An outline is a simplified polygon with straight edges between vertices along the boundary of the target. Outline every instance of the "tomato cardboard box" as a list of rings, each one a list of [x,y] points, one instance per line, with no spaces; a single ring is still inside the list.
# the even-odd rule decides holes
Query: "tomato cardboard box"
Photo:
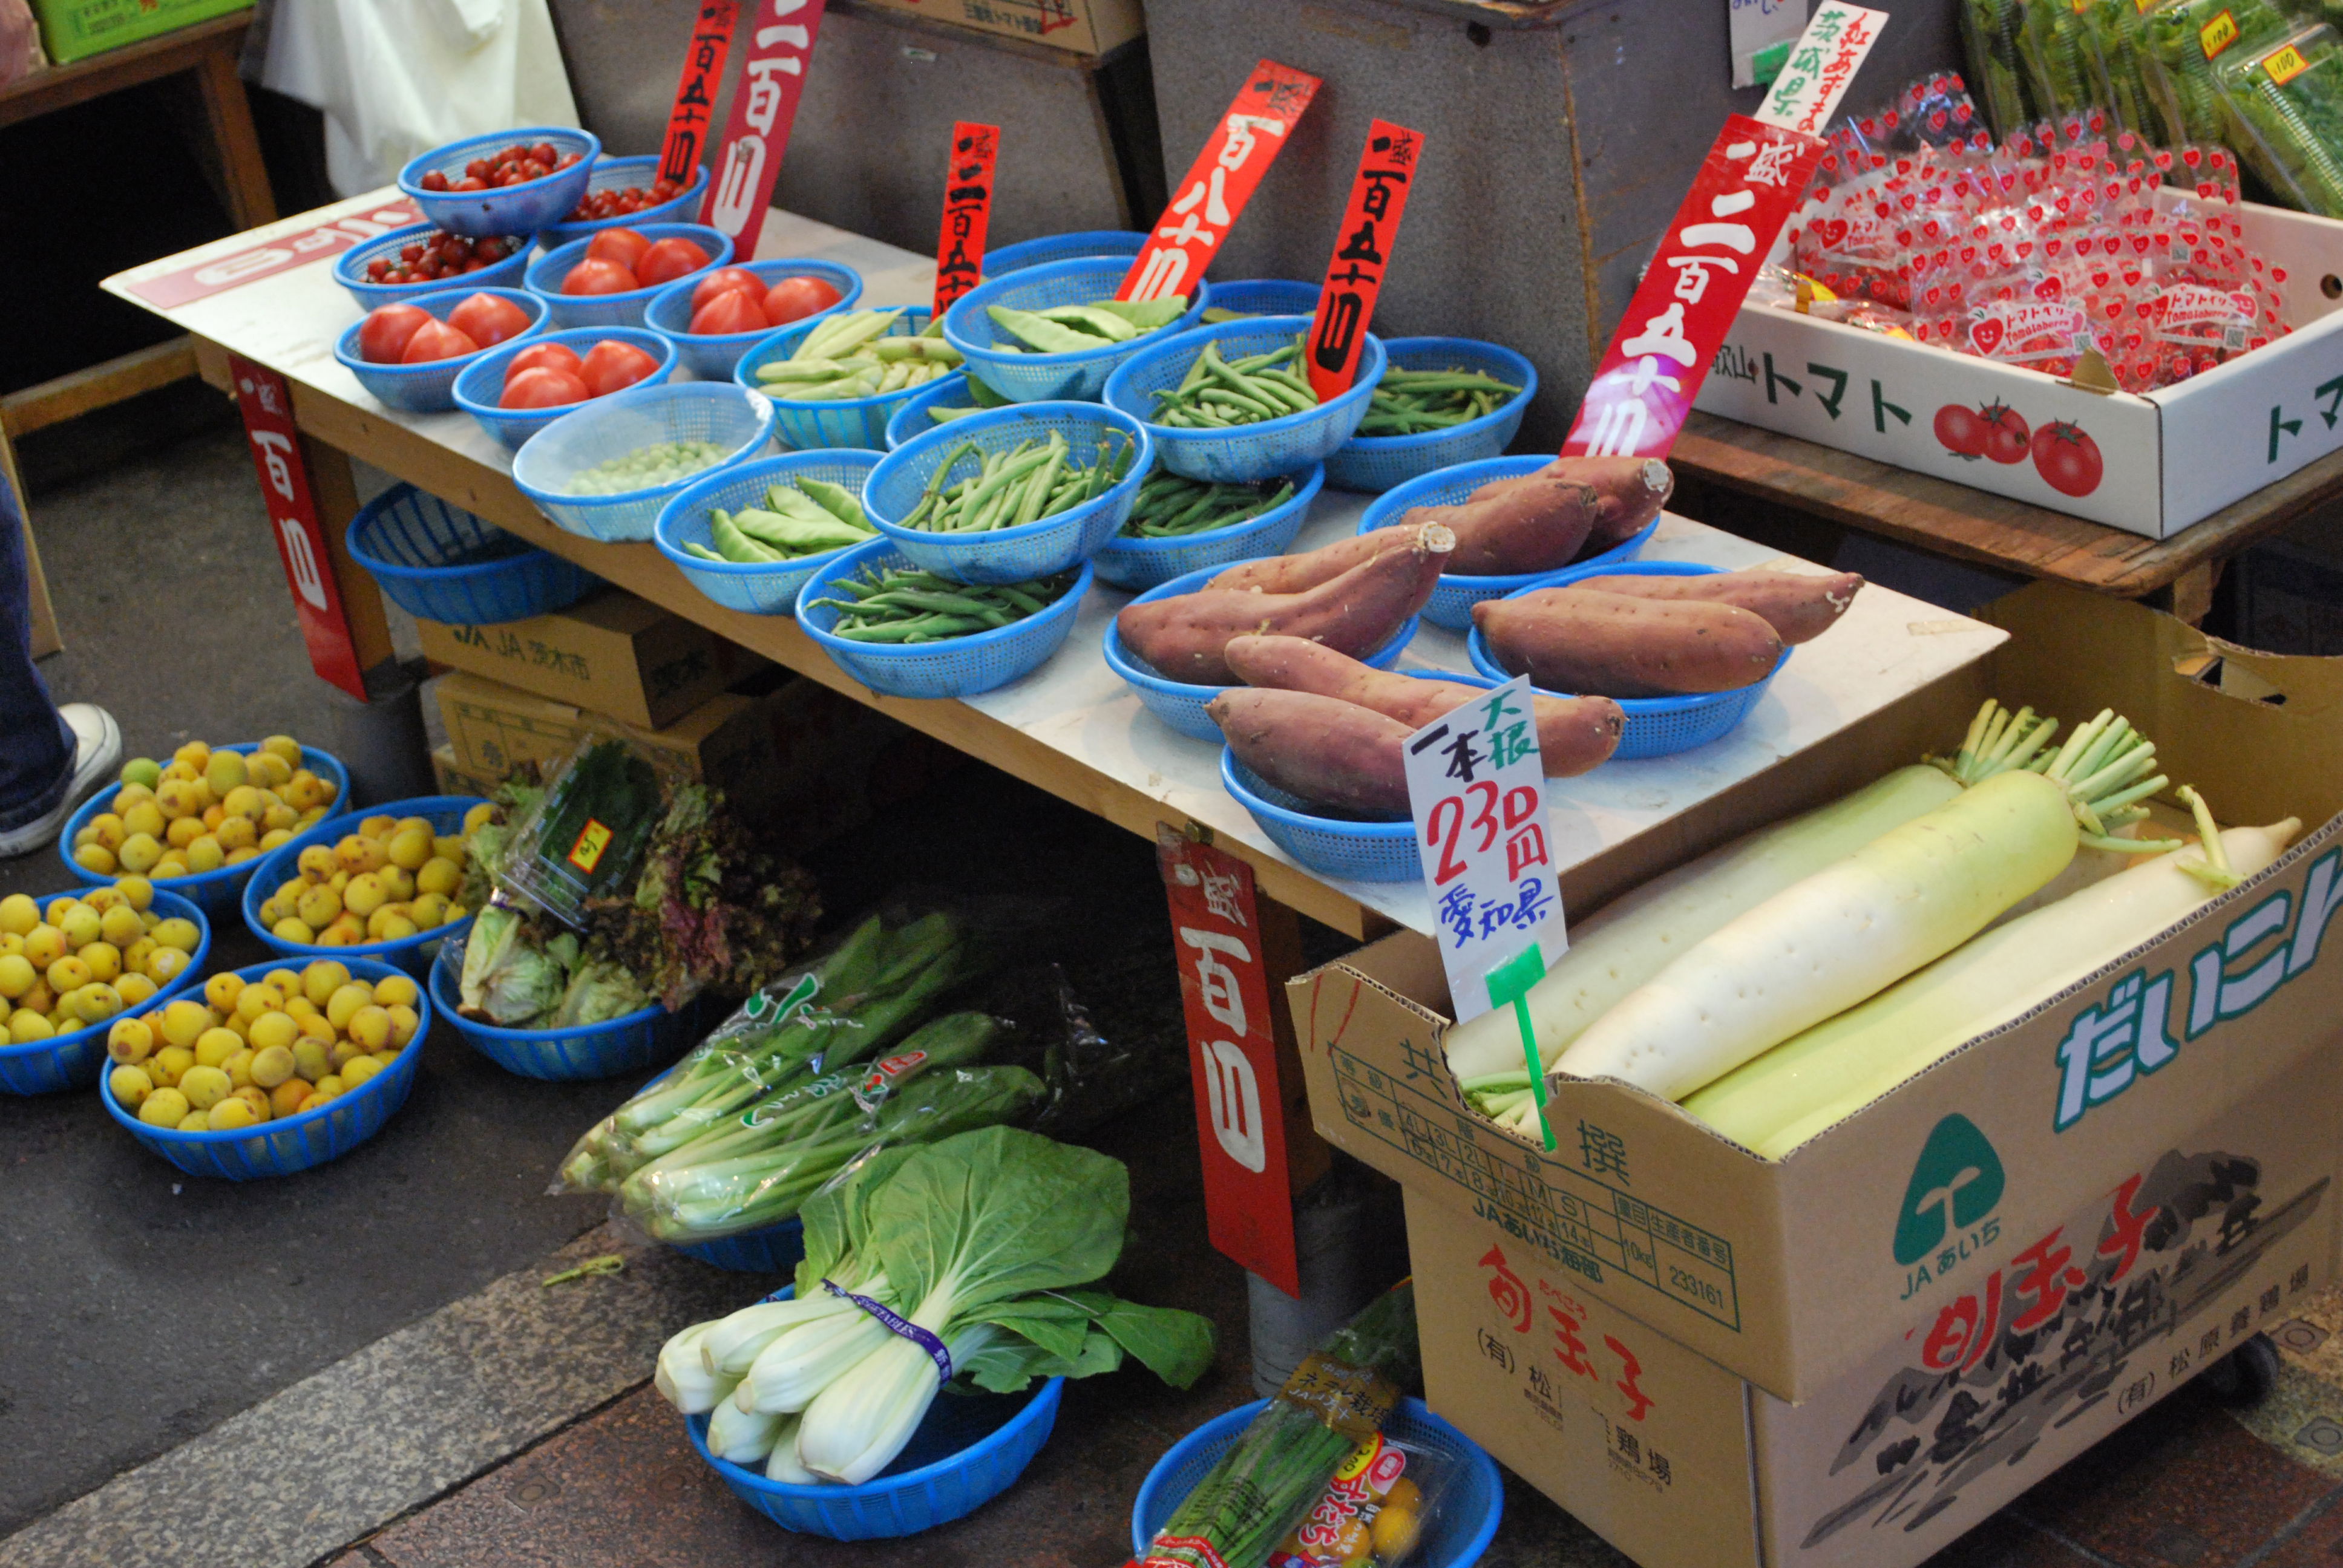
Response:
[[[428,659],[644,729],[660,729],[769,663],[764,658],[696,624],[613,588],[559,611],[512,622],[477,626],[417,621],[422,650]]]
[[[39,25],[44,48],[52,65],[63,65],[229,13],[249,9],[254,0],[31,0]]]
[[[2331,219],[2247,203],[2239,209],[2247,243],[2288,274],[2282,290],[2290,334],[2202,375],[2141,396],[2097,393],[2028,369],[1765,306],[1745,305],[1712,365],[1694,405],[1703,410],[2152,538],[2166,538],[2343,447],[2343,225]],[[1949,448],[1936,427],[1940,413],[1954,420],[1996,405],[2013,411],[2027,442],[1967,457]]]
[[[1890,709],[1825,744],[1852,750],[1856,781],[1956,744],[1976,702],[1987,695],[2077,719],[2113,706],[2158,742],[2163,769],[2200,787],[2223,821],[2312,823],[2280,861],[2019,1020],[1971,1042],[1777,1161],[1758,1158],[1661,1099],[1611,1081],[1567,1081],[1551,1097],[1552,1152],[1470,1112],[1442,1055],[1447,992],[1432,940],[1403,931],[1290,982],[1289,990],[1317,1131],[1429,1201],[1494,1227],[1584,1299],[1644,1323],[1785,1401],[1808,1401],[1838,1385],[1914,1322],[1984,1289],[2010,1240],[2031,1241],[2230,1107],[2253,1098],[2343,1028],[2343,940],[2324,940],[2343,896],[2343,661],[2255,656],[2208,644],[2183,622],[2132,604],[2036,583],[1982,612],[2013,636],[1985,660],[1935,688],[1938,711],[1916,734]],[[1851,778],[1792,761],[1728,793],[1738,816],[1715,818],[1675,858],[1835,798]]]
[[[882,10],[913,15],[1088,55],[1101,55],[1144,33],[1145,22],[1140,0],[860,0]]]

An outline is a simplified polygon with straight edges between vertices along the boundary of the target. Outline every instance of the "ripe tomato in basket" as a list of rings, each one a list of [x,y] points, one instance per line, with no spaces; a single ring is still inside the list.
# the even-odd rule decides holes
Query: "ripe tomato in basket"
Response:
[[[367,264],[367,280],[376,284],[407,284],[458,276],[493,265],[512,256],[523,241],[512,236],[469,238],[439,231],[403,246],[396,256],[377,257]]]
[[[682,193],[683,184],[662,177],[649,187],[634,186],[589,192],[567,217],[570,222],[595,221],[628,215],[673,200]]]
[[[461,176],[452,180],[443,171],[428,171],[417,181],[423,189],[433,191],[467,191],[506,187],[543,177],[578,163],[580,155],[574,153],[561,154],[551,143],[516,144],[486,157],[473,159],[466,165]]]
[[[419,307],[411,305],[395,304],[380,307],[368,313],[361,326],[358,341],[360,357],[371,363],[397,364],[407,345],[419,328],[434,318]]]

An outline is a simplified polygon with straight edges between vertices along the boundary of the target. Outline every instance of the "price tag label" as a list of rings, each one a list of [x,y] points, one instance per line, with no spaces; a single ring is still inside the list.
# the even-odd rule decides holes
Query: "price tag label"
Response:
[[[1762,122],[1812,136],[1821,135],[1887,20],[1886,13],[1834,0],[1824,0],[1791,50],[1780,74],[1755,117]]]
[[[827,0],[756,0],[749,55],[728,116],[723,142],[699,220],[733,238],[736,260],[752,259],[803,92],[804,76],[815,43]]]
[[[284,377],[266,367],[231,354],[228,364],[267,511],[315,673],[365,703],[367,698],[355,643],[339,596],[291,407],[289,387]]]
[[[2284,85],[2309,69],[2309,60],[2296,45],[2289,44],[2262,59],[2260,65],[2275,85]]]
[[[2240,35],[2240,30],[2230,11],[2224,9],[2199,28],[2200,49],[2205,58],[2209,62],[2236,42]]]
[[[937,260],[937,270],[932,302],[933,317],[939,320],[952,303],[981,281],[1000,132],[999,126],[960,121],[953,126]]]
[[[688,186],[706,153],[713,110],[738,19],[738,0],[701,0],[662,144],[659,176]]]
[[[1116,294],[1123,300],[1157,299],[1191,293],[1321,85],[1319,78],[1264,58],[1254,69],[1175,192]]]
[[[1309,344],[1307,374],[1321,400],[1330,400],[1351,387],[1419,159],[1423,143],[1421,133],[1377,119],[1372,123],[1325,276]]]

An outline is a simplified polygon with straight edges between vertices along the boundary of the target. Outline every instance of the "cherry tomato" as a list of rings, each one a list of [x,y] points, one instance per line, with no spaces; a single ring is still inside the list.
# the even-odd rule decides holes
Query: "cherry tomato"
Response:
[[[1940,408],[1935,416],[1934,429],[1936,437],[1951,454],[1969,458],[1984,457],[1988,435],[1987,427],[1977,413],[1965,405],[1950,404]]]
[[[436,320],[428,320],[413,333],[400,357],[401,364],[416,364],[458,357],[478,352],[482,346],[457,327]]]
[[[539,366],[508,375],[498,406],[508,408],[538,408],[581,402],[592,396],[582,380],[566,371]]]
[[[823,279],[815,276],[799,276],[780,278],[763,295],[762,310],[768,325],[778,327],[809,317],[837,304],[842,297],[840,290]]]
[[[413,305],[395,304],[377,307],[367,316],[359,330],[358,344],[360,357],[371,363],[397,363],[410,340],[423,325],[433,320],[428,313]]]
[[[744,267],[724,266],[710,272],[697,284],[690,297],[690,304],[695,313],[709,302],[724,293],[739,290],[749,291],[753,298],[761,300],[766,286],[762,279]]]
[[[443,192],[448,189],[448,181],[445,174],[436,169],[422,175],[417,182],[420,188],[435,192]]]
[[[580,357],[565,345],[555,343],[538,343],[518,351],[507,367],[507,383],[524,370],[534,368],[554,369],[572,377],[579,377],[582,362]]]
[[[583,360],[579,375],[590,396],[599,397],[632,386],[658,370],[658,360],[643,350],[618,340],[606,340],[596,344]]]
[[[2031,432],[2026,421],[2015,409],[1996,402],[1983,406],[1978,416],[1986,427],[1984,455],[1996,462],[2006,465],[2021,462],[2027,457]]]
[[[670,237],[652,243],[636,265],[635,272],[642,286],[649,286],[673,282],[708,265],[710,259],[707,251],[692,241],[679,237]]]
[[[749,291],[736,289],[722,293],[693,311],[688,330],[693,334],[764,333],[769,327],[756,296]]]
[[[487,181],[480,177],[468,176],[467,177],[455,183],[449,189],[456,192],[474,192],[488,188]]]
[[[634,269],[650,243],[645,236],[631,228],[621,226],[598,232],[589,241],[585,254],[588,258],[612,261],[630,270]]]
[[[577,264],[561,283],[561,292],[570,296],[607,295],[630,291],[645,286],[645,282],[618,262],[589,257]]]
[[[2087,496],[2097,488],[2104,475],[2103,457],[2095,440],[2077,426],[2067,421],[2055,421],[2034,432],[2029,447],[2034,463],[2044,481],[2061,493],[2072,497]]]
[[[447,316],[447,324],[464,332],[480,347],[493,347],[525,332],[530,324],[529,315],[511,300],[489,294],[475,294],[459,303]]]

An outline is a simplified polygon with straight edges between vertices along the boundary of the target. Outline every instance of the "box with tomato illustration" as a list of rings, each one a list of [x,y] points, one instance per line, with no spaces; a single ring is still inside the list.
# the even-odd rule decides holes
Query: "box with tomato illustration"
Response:
[[[2166,538],[2343,447],[2343,222],[2246,203],[2240,209],[2247,243],[2285,272],[2282,306],[2292,333],[2193,378],[2141,396],[2097,393],[2036,372],[1766,306],[1745,306],[1713,363],[1695,406],[1706,411],[2152,538]],[[1980,329],[2024,330],[2023,321],[1978,323]]]

